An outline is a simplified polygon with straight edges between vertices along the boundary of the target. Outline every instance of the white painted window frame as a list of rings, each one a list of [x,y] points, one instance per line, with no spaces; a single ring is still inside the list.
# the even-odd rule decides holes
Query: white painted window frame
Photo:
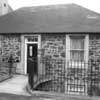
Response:
[[[83,36],[85,36],[84,43],[84,61],[87,62],[88,62],[89,50],[89,35],[85,34]],[[73,34],[69,35],[71,34],[68,35],[67,33],[66,38],[66,62],[70,61],[70,36],[81,36],[83,35],[71,35]]]

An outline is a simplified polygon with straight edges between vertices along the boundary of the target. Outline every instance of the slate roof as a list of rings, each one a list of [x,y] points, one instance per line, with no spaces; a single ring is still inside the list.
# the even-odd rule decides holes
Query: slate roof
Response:
[[[85,8],[75,4],[68,4],[66,5],[57,5],[45,6],[31,7],[27,7],[21,8],[15,11],[1,17],[0,20],[0,33],[51,33],[51,32],[53,33],[58,32],[56,33],[71,32],[100,32],[100,14],[97,13]]]

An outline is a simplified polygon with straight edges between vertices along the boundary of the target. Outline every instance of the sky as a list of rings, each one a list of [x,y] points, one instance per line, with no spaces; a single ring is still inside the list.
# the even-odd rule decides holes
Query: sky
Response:
[[[41,6],[46,5],[61,4],[63,4],[74,3],[82,6],[89,9],[94,11],[100,13],[100,0],[9,0],[9,3],[11,7],[15,10],[17,10],[19,8],[29,6],[38,6],[43,5]]]

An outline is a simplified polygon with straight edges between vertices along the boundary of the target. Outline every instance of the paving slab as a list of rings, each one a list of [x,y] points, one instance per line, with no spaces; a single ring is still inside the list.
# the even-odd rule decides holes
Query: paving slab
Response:
[[[28,95],[26,96],[30,95],[26,90],[25,88],[27,84],[28,80],[28,77],[23,75],[16,75],[12,77],[12,78],[0,83],[0,93],[8,93],[22,95]]]
[[[2,100],[13,100],[14,97],[14,100],[100,100],[100,98],[98,97],[91,97],[93,98],[86,96],[82,96],[72,95],[57,93],[49,92],[33,91],[30,95],[26,90],[26,86],[28,82],[28,77],[23,75],[16,75],[10,79],[6,80],[5,81],[0,83],[0,95],[1,93],[0,100],[1,100],[1,99],[1,95],[3,99]],[[9,99],[5,99],[7,98],[8,95],[9,97]],[[18,96],[19,94],[21,97]],[[23,97],[24,95],[26,97]],[[22,94],[23,96],[21,96]],[[17,99],[17,95],[18,97]],[[5,94],[2,94],[3,93]]]

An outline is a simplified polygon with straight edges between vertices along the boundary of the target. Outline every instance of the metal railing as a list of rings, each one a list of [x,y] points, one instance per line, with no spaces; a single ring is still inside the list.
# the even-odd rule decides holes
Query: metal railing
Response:
[[[4,62],[3,59],[0,59],[0,82],[1,82],[11,77],[12,77],[16,70],[16,68],[14,68],[12,59],[9,59],[9,61],[5,60]]]
[[[71,94],[73,93],[74,94],[94,96],[100,96],[100,61],[92,61],[92,60],[87,62],[83,62],[79,61],[76,62],[70,61],[66,63],[65,60],[59,59],[49,59],[45,58],[47,59],[43,59],[42,64],[42,69],[41,73],[38,73],[38,74],[35,78],[33,86],[33,90],[45,91],[49,91],[65,93],[65,92]]]
[[[88,95],[93,96],[100,96],[100,61],[96,61],[90,60],[92,61],[89,61],[88,75]]]

